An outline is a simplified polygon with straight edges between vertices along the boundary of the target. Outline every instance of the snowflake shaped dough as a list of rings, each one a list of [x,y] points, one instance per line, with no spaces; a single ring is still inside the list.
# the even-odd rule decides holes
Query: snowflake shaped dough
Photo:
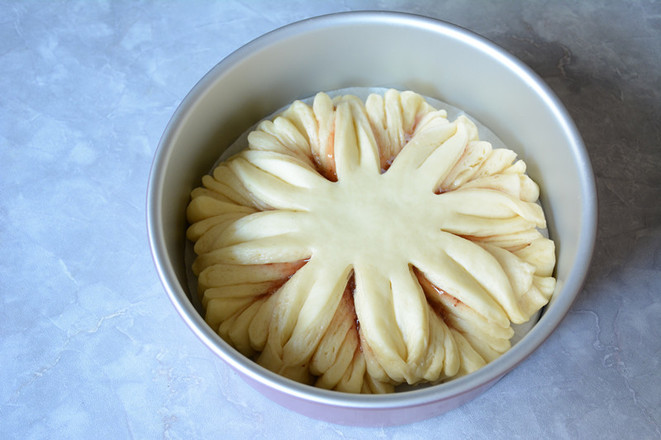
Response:
[[[555,283],[551,275],[555,263],[553,242],[543,237],[537,229],[546,227],[544,213],[537,203],[538,186],[525,175],[525,165],[510,150],[494,148],[478,139],[477,127],[463,116],[451,122],[444,111],[434,109],[415,93],[390,90],[383,96],[371,95],[365,103],[353,96],[330,97],[318,93],[312,107],[297,101],[273,121],[264,121],[249,137],[249,148],[220,165],[193,193],[188,215],[191,226],[188,232],[198,255],[194,265],[208,322],[231,344],[266,367],[293,379],[327,388],[355,392],[389,392],[399,383],[435,382],[473,371],[508,350],[513,332],[509,322],[523,323],[550,299]]]

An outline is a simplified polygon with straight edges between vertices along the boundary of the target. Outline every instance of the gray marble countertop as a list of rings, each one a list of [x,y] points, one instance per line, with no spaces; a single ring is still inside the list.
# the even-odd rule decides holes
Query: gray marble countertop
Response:
[[[0,2],[0,365],[0,438],[270,438],[356,439],[361,438],[560,438],[661,438],[661,73],[661,3],[652,1],[509,2],[363,1],[350,2],[236,1],[210,2]],[[240,46],[266,32],[306,17],[354,9],[388,9],[427,15],[461,25],[496,42],[532,67],[555,91],[574,118],[589,150],[598,186],[600,223],[594,259],[586,284],[560,328],[533,355],[483,395],[457,409],[427,421],[391,428],[353,428],[309,419],[272,403],[247,385],[192,334],[172,307],[157,277],[148,248],[145,220],[145,194],[152,158],[167,121],[188,91],[211,67]]]

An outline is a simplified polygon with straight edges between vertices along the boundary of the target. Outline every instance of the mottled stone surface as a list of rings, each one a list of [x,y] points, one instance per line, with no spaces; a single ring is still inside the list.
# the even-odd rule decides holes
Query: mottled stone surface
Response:
[[[661,438],[661,74],[661,3],[652,1],[510,2],[362,1],[350,2],[238,1],[214,2],[0,2],[0,308],[0,438],[307,438],[314,432],[317,439],[384,438]],[[558,331],[523,364],[474,401],[437,418],[407,426],[379,429],[351,428],[311,420],[276,405],[255,392],[199,342],[174,311],[158,281],[148,250],[145,223],[145,193],[152,157],[167,121],[188,90],[218,61],[248,41],[268,31],[305,17],[353,9],[391,9],[437,17],[468,28],[502,45],[541,75],[564,102],[584,137],[598,181],[600,223],[595,258],[585,287]]]

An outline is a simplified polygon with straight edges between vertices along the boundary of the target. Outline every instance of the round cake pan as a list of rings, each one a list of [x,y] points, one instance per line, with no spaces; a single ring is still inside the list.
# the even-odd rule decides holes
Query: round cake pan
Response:
[[[200,80],[179,106],[164,132],[154,159],[148,187],[147,216],[149,240],[157,271],[174,307],[198,338],[256,389],[282,405],[309,416],[341,424],[378,426],[408,423],[425,419],[456,407],[482,393],[539,347],[561,322],[581,288],[588,269],[596,233],[596,196],[593,173],[582,140],[568,113],[544,82],[521,62],[491,42],[457,26],[426,17],[390,12],[348,12],[318,17],[294,23],[259,37],[225,58]],[[191,302],[185,262],[186,209],[190,192],[228,146],[254,123],[294,100],[345,87],[388,87],[412,91],[446,102],[467,112],[493,131],[511,149],[527,162],[529,175],[541,186],[541,200],[546,212],[550,235],[557,247],[556,292],[535,326],[507,353],[476,372],[443,384],[386,395],[355,395],[319,389],[289,380],[266,370],[237,352],[209,328]]]

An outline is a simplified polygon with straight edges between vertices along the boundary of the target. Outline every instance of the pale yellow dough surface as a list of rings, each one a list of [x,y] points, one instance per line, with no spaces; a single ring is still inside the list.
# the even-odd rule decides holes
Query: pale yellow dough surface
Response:
[[[248,136],[249,147],[218,166],[193,193],[187,213],[190,226],[187,233],[197,255],[193,267],[207,322],[230,344],[268,369],[302,382],[338,391],[372,393],[391,392],[396,385],[442,381],[477,370],[509,349],[513,323],[524,323],[549,301],[554,289],[555,248],[539,231],[547,226],[538,200],[539,188],[525,173],[525,164],[509,149],[496,149],[478,138],[477,126],[463,115],[449,122],[445,111],[432,108],[419,94],[389,90],[383,96],[372,94],[364,102],[352,95],[331,98],[320,92],[311,106],[297,101],[272,121],[264,121]]]

